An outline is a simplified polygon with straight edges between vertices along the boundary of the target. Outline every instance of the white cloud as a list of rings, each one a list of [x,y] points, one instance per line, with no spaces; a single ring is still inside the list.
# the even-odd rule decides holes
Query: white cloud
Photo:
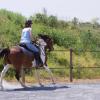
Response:
[[[71,17],[69,18],[78,17],[80,19],[86,20],[90,20],[95,17],[100,17],[100,13],[99,12],[100,8],[99,3],[100,5],[100,0],[0,0],[0,8],[5,8],[12,11],[21,13],[26,16],[28,16],[32,15],[37,12],[41,12],[43,8],[46,8],[49,15],[52,14],[58,16],[60,18],[66,18],[64,19]]]

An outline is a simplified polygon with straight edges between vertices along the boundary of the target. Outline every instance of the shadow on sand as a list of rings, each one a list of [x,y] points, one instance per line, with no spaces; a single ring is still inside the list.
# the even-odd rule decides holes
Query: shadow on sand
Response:
[[[60,89],[71,88],[65,85],[61,85],[59,86],[53,85],[55,86],[32,86],[23,88],[9,89],[4,90],[7,91],[42,91],[43,90],[48,91],[57,90],[55,89]]]

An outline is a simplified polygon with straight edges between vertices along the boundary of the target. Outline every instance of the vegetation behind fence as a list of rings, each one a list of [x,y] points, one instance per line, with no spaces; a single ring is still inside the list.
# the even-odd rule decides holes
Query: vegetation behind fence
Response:
[[[49,54],[48,59],[49,59],[48,64],[53,71],[52,67],[54,67],[56,75],[61,76],[69,76],[69,65],[71,68],[71,66],[75,69],[70,70],[70,72],[71,74],[73,70],[73,77],[76,78],[80,77],[81,78],[85,78],[85,76],[87,77],[89,73],[87,71],[82,72],[82,68],[83,69],[91,67],[99,67],[100,63],[99,61],[100,57],[100,52],[86,52],[89,51],[100,51],[100,26],[98,22],[94,23],[90,22],[81,22],[76,18],[71,19],[73,20],[68,21],[64,21],[58,20],[56,16],[51,15],[49,16],[44,13],[37,13],[37,14],[30,17],[32,19],[33,23],[32,28],[33,29],[32,31],[35,37],[36,37],[38,33],[41,33],[50,35],[53,39],[55,44],[54,45],[55,51]],[[19,43],[21,33],[21,29],[24,27],[24,23],[26,19],[25,17],[20,14],[11,12],[12,11],[0,10],[0,48],[9,47],[10,47]],[[89,72],[93,74],[91,77],[89,75],[89,78],[91,78],[95,77],[95,76],[90,70]],[[11,71],[9,72],[8,72],[10,76],[13,76],[13,72]],[[72,54],[71,53],[70,54],[69,49],[72,48]],[[63,68],[61,72],[61,69],[56,69],[57,67],[62,68]],[[98,73],[96,77],[100,77],[99,76],[99,72],[96,73]],[[1,70],[3,68],[1,67],[0,67]],[[71,58],[72,59],[72,62],[71,62]],[[80,73],[77,72],[81,71],[80,72]],[[71,54],[72,56],[72,58],[71,57]]]

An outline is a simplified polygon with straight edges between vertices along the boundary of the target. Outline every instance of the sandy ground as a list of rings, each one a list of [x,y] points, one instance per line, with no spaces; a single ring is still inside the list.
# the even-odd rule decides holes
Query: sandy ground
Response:
[[[3,92],[1,89],[0,92],[0,100],[100,100],[100,85],[99,83],[100,81],[96,83],[89,83],[91,82],[85,83],[87,82],[82,83],[82,81],[78,83],[79,82],[69,83],[71,82],[67,83],[58,83],[54,85],[53,85],[50,83],[48,83],[41,87],[39,85],[35,84],[32,85],[27,87],[28,88],[23,88],[19,83],[15,83],[4,81],[3,84],[4,88]]]

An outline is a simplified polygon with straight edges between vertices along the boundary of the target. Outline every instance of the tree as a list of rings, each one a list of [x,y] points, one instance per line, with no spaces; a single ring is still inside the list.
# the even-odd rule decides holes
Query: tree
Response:
[[[93,18],[91,21],[92,25],[93,23],[93,28],[98,28],[100,26],[99,23],[99,18]]]
[[[43,14],[47,16],[47,11],[44,7],[43,10]]]
[[[52,15],[50,17],[49,15],[48,22],[49,26],[52,27],[57,27],[58,23],[57,17]]]
[[[78,18],[74,17],[72,20],[72,22],[75,28],[77,26],[78,22]]]
[[[47,24],[47,16],[45,14],[37,13],[35,16],[35,22],[46,24]]]

